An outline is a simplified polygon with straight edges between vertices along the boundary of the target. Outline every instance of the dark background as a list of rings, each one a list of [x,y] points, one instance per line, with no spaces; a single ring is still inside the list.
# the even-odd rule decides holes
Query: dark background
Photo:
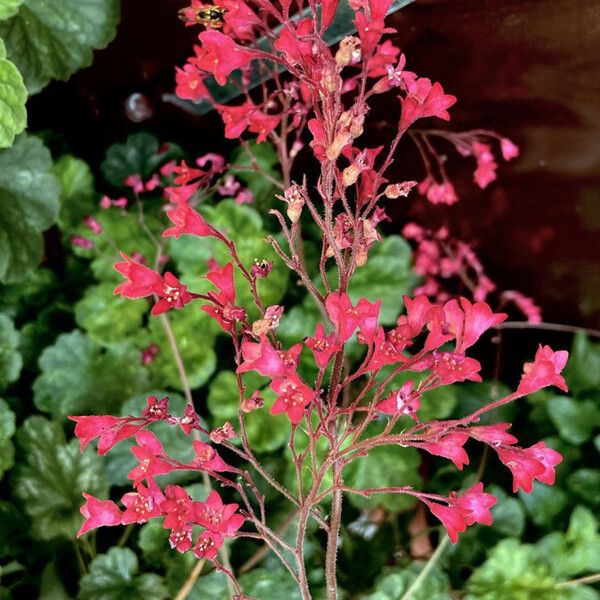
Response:
[[[600,312],[600,88],[600,2],[593,0],[419,0],[392,16],[390,24],[398,29],[396,41],[407,55],[407,68],[441,82],[446,90],[460,99],[452,110],[451,129],[460,130],[483,127],[494,129],[512,138],[523,150],[519,160],[501,166],[499,180],[483,191],[473,186],[471,162],[451,159],[450,170],[455,175],[461,201],[452,207],[433,206],[415,195],[410,201],[398,202],[388,209],[394,220],[386,229],[398,232],[408,217],[433,225],[447,223],[452,234],[474,244],[490,275],[502,289],[518,289],[541,303],[545,321],[598,327]],[[180,0],[124,0],[117,38],[104,50],[97,52],[93,66],[78,73],[67,83],[55,82],[29,101],[30,130],[52,129],[62,133],[53,143],[97,166],[108,146],[139,130],[151,131],[163,141],[177,141],[193,153],[227,150],[219,117],[194,117],[164,98],[174,90],[174,65],[182,65],[190,52],[198,30],[184,27],[177,17],[177,9],[188,3]],[[388,96],[385,107],[377,106],[364,142],[372,145],[388,140],[397,122],[398,106],[393,96]],[[399,151],[397,181],[424,175],[417,162],[409,142]],[[126,109],[132,94],[142,94],[136,112]]]

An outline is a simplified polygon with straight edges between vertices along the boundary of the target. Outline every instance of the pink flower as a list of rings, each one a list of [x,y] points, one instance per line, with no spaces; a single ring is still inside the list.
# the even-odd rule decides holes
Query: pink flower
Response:
[[[426,500],[424,501],[431,511],[442,523],[445,528],[452,543],[456,543],[458,539],[458,534],[463,532],[466,530],[467,524],[463,511],[459,508],[447,506]]]
[[[78,247],[88,250],[94,247],[94,242],[82,236],[73,235],[70,240],[72,245]]]
[[[472,358],[464,356],[464,354],[452,352],[434,352],[432,356],[434,364],[430,367],[433,373],[440,378],[440,383],[446,385],[467,380],[477,382],[482,382],[479,372],[481,369],[481,364],[476,360]]]
[[[269,115],[257,110],[252,113],[249,118],[249,131],[258,134],[257,143],[259,144],[266,140],[268,136],[279,124],[281,119],[281,115]]]
[[[91,216],[84,217],[84,224],[90,231],[96,235],[102,234],[102,227],[98,220]]]
[[[309,337],[305,338],[304,342],[307,347],[311,349],[316,363],[320,369],[325,369],[331,360],[332,356],[342,348],[337,342],[335,333],[332,332],[329,336],[326,336],[324,328],[322,324],[318,323],[316,328],[314,337]]]
[[[383,400],[375,406],[376,410],[385,414],[394,415],[407,415],[414,418],[421,404],[419,391],[414,390],[414,384],[411,379],[404,383],[400,389],[392,392]]]
[[[381,300],[371,303],[364,298],[360,299],[355,307],[353,306],[347,294],[334,292],[328,295],[326,299],[326,309],[329,316],[336,328],[337,338],[341,344],[346,342],[352,335],[357,328],[359,328],[362,336],[362,340],[367,343],[373,343],[377,335],[377,326]]]
[[[168,485],[165,489],[166,500],[162,503],[161,507],[166,516],[162,527],[174,530],[179,530],[186,525],[191,518],[193,513],[193,503],[187,492],[181,486],[172,485]]]
[[[201,470],[218,472],[231,471],[231,467],[227,465],[210,444],[196,440],[194,440],[193,445],[196,456],[191,465],[200,468]]]
[[[393,44],[389,39],[378,45],[375,52],[368,62],[368,77],[373,78],[381,77],[387,75],[388,71],[387,66],[398,62],[398,57],[400,53],[400,49]]]
[[[177,529],[173,529],[169,537],[169,544],[172,549],[176,549],[179,553],[184,553],[190,550],[192,546],[192,525],[185,525]]]
[[[122,515],[121,524],[139,523],[143,523],[152,518],[163,515],[161,505],[165,499],[164,495],[153,480],[149,479],[147,488],[142,483],[136,486],[137,491],[124,494],[120,502],[127,508]]]
[[[212,74],[219,85],[223,86],[227,82],[227,78],[233,70],[244,67],[251,61],[254,56],[253,52],[235,43],[232,39],[220,32],[215,30],[201,32],[198,37],[202,44],[202,47],[195,47],[196,53],[196,58],[192,59],[194,64],[201,69]]]
[[[314,118],[308,121],[308,128],[313,136],[313,140],[309,144],[313,151],[318,161],[323,162],[326,160],[326,149],[328,145],[325,130],[321,122],[318,119]]]
[[[548,386],[553,385],[566,392],[569,390],[564,379],[560,374],[568,359],[568,351],[554,351],[548,346],[539,345],[535,358],[533,363],[525,363],[524,370],[521,380],[517,389],[517,393],[524,395],[529,394]]]
[[[85,521],[80,529],[77,533],[77,538],[89,531],[102,526],[113,526],[121,524],[121,512],[114,502],[107,500],[100,500],[84,492],[83,495],[87,502],[80,508],[81,514],[85,517]]]
[[[216,557],[219,549],[223,544],[223,539],[220,534],[210,531],[204,531],[200,536],[193,550],[194,555],[199,559],[207,559],[213,561]]]
[[[294,373],[289,375],[275,379],[271,384],[271,388],[278,394],[277,398],[270,411],[273,416],[281,413],[286,412],[291,422],[296,425],[300,422],[304,414],[304,410],[311,402],[315,396],[315,392],[309,387],[301,381],[297,374]]]
[[[501,152],[504,160],[508,161],[514,158],[518,157],[520,152],[518,147],[508,138],[502,138],[500,142],[501,146]]]
[[[213,490],[209,495],[205,502],[198,502],[194,503],[195,522],[210,531],[229,537],[235,534],[244,523],[244,517],[237,512],[239,505],[234,503],[232,504],[223,504],[222,500],[219,494]]]
[[[135,435],[144,427],[145,423],[133,424],[129,424],[127,418],[119,418],[111,416],[70,416],[69,419],[76,422],[75,431],[75,435],[79,438],[80,442],[81,452],[94,438],[99,437],[98,454],[102,455],[119,442]]]
[[[256,109],[255,105],[249,100],[243,104],[238,106],[215,105],[225,125],[225,137],[229,139],[238,139],[248,126],[250,116]]]
[[[510,445],[514,444],[518,441],[517,438],[505,431],[512,426],[510,423],[496,423],[498,424],[479,426],[471,426],[468,431],[470,436],[493,447],[497,447],[505,445]]]
[[[236,320],[244,320],[246,317],[246,311],[242,308],[235,305],[235,288],[233,272],[233,261],[221,268],[214,266],[209,272],[206,277],[217,287],[220,293],[210,292],[209,295],[213,300],[214,304],[201,305],[201,309],[215,319],[225,331],[234,331]]]
[[[501,461],[509,468],[513,476],[513,493],[521,488],[527,493],[532,492],[533,481],[542,477],[548,477],[548,471],[546,466],[537,459],[535,451],[533,452],[516,447],[505,448],[501,447],[496,450]]]
[[[162,235],[164,237],[172,237],[179,238],[182,234],[195,235],[201,237],[213,236],[217,237],[216,230],[204,220],[202,216],[182,201],[177,206],[173,206],[167,210],[167,215],[173,224],[173,226],[165,230]]]
[[[128,478],[133,480],[135,486],[147,478],[171,472],[176,468],[164,460],[164,450],[161,443],[151,431],[140,431],[136,436],[137,446],[132,447],[132,452],[140,463],[129,472]]]
[[[300,354],[302,348],[301,344],[296,344],[287,351],[283,351],[275,350],[271,345],[266,335],[262,335],[258,343],[247,340],[242,340],[242,353],[244,361],[237,369],[238,374],[251,371],[256,371],[262,375],[273,378],[285,376],[294,372],[299,362]]]
[[[414,89],[409,92],[405,98],[400,98],[402,109],[399,128],[404,131],[410,127],[417,119],[428,117],[436,117],[446,120],[450,119],[447,109],[456,103],[456,96],[445,94],[441,85],[437,82],[432,84],[430,80],[426,78],[418,78],[414,85]]]
[[[305,38],[311,34],[313,23],[311,19],[305,19],[298,24],[295,33],[292,25],[283,28],[278,38],[274,44],[274,48],[279,51],[284,59],[294,65],[299,63],[304,64],[311,64],[313,54],[311,41]]]
[[[463,352],[477,341],[484,332],[499,325],[507,318],[507,314],[503,313],[493,313],[488,304],[481,302],[472,303],[464,297],[460,297],[460,303],[464,316],[464,323],[462,331],[458,338],[456,350]]]
[[[200,421],[198,416],[196,412],[193,407],[188,403],[185,408],[184,416],[179,420],[179,424],[182,430],[186,435],[190,435],[193,430],[198,430],[200,426]]]
[[[463,466],[469,463],[469,458],[463,447],[469,437],[466,433],[455,432],[447,435],[436,441],[430,442],[421,442],[413,444],[416,447],[423,449],[432,454],[450,459],[456,466],[461,471]]]
[[[493,520],[489,508],[498,502],[494,496],[483,492],[483,483],[479,482],[468,489],[462,496],[458,496],[452,500],[453,506],[461,509],[466,521],[467,525],[472,525],[476,522],[486,525],[491,525]]]
[[[174,179],[174,184],[178,186],[186,186],[191,181],[205,176],[205,172],[200,169],[193,168],[188,166],[185,160],[183,159],[179,165],[175,164],[172,169],[172,173],[176,175]],[[191,191],[196,192],[197,186],[191,186]],[[189,199],[190,196],[184,200]]]
[[[226,26],[226,33],[230,30],[234,33],[235,37],[242,40],[251,40],[253,36],[253,30],[256,26],[261,24],[261,20],[257,16],[249,7],[246,3],[240,0],[222,0],[222,4],[226,11],[224,18]]]
[[[472,145],[472,150],[477,162],[477,168],[474,174],[474,179],[481,189],[486,188],[490,183],[496,179],[496,174],[497,164],[491,151],[491,146],[475,141]]]
[[[209,435],[210,440],[215,443],[221,443],[224,441],[238,437],[230,422],[227,421],[221,426],[212,430]]]
[[[338,4],[340,0],[321,0],[321,30],[323,31],[329,27],[333,21]]]
[[[548,448],[544,442],[539,442],[524,450],[524,452],[532,456],[544,466],[545,470],[541,475],[537,476],[537,479],[541,482],[551,486],[555,481],[555,474],[554,467],[562,461],[562,457],[560,453],[550,448]]]

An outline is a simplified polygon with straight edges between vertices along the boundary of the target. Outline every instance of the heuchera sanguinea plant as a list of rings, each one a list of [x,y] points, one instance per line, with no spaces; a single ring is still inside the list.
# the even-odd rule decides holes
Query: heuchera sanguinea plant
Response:
[[[239,419],[209,432],[201,423],[188,388],[185,414],[171,414],[168,398],[150,397],[141,416],[72,416],[82,448],[97,438],[100,455],[124,439],[136,437],[132,450],[139,464],[128,474],[134,488],[117,503],[85,495],[81,535],[97,527],[143,522],[160,516],[174,550],[209,560],[230,579],[237,598],[245,597],[228,562],[219,554],[227,538],[246,537],[267,543],[297,583],[304,599],[312,598],[303,557],[308,522],[313,519],[327,536],[325,567],[328,599],[335,599],[337,548],[344,495],[408,494],[420,500],[443,525],[453,543],[469,525],[492,523],[490,508],[496,501],[481,482],[445,497],[404,486],[358,489],[344,483],[345,468],[381,445],[409,446],[452,461],[459,471],[470,462],[464,445],[471,439],[489,446],[513,475],[513,489],[531,492],[534,479],[552,485],[560,455],[542,442],[523,448],[509,431],[510,423],[479,425],[481,415],[549,385],[567,390],[561,374],[568,353],[540,345],[533,362],[526,364],[517,390],[457,420],[420,421],[419,412],[429,390],[463,381],[481,382],[481,364],[467,353],[481,336],[507,318],[482,301],[487,294],[480,281],[473,302],[465,297],[430,300],[426,294],[403,298],[406,311],[388,331],[379,324],[381,300],[352,302],[347,292],[354,274],[368,261],[370,248],[382,239],[376,227],[386,216],[380,201],[407,196],[417,181],[387,181],[386,176],[401,138],[411,136],[422,155],[428,174],[418,186],[431,202],[454,203],[457,197],[430,139],[436,136],[452,143],[461,154],[476,160],[475,180],[482,188],[495,178],[497,166],[491,144],[497,142],[506,161],[518,155],[516,145],[490,131],[459,133],[408,130],[417,121],[431,117],[448,121],[455,99],[438,84],[405,69],[407,59],[392,42],[381,37],[394,32],[383,23],[392,0],[350,0],[357,35],[344,38],[334,51],[322,39],[336,12],[337,0],[310,3],[310,15],[300,19],[291,15],[302,7],[286,2],[223,0],[214,18],[206,17],[209,7],[195,0],[181,13],[187,25],[204,24],[193,56],[177,73],[177,93],[184,99],[212,101],[204,81],[210,76],[221,86],[238,70],[243,100],[233,105],[214,105],[224,122],[226,138],[238,138],[246,131],[257,135],[257,141],[271,140],[277,150],[283,181],[279,198],[285,211],[271,210],[284,235],[267,239],[322,312],[322,321],[289,349],[278,341],[278,328],[285,306],[264,306],[257,281],[270,275],[271,263],[243,264],[228,234],[207,222],[196,208],[201,195],[224,169],[220,156],[203,157],[194,168],[184,163],[167,165],[161,173],[174,179],[165,189],[166,213],[172,224],[162,235],[213,237],[227,249],[232,260],[222,266],[213,261],[206,277],[215,289],[207,293],[193,293],[171,273],[159,273],[160,255],[152,268],[126,254],[114,267],[125,279],[114,292],[129,299],[154,298],[152,316],[175,310],[204,310],[230,337],[237,368]],[[276,397],[269,414],[286,413],[290,424],[289,445],[297,473],[297,490],[288,490],[258,460],[246,436],[244,414],[264,408],[259,392],[248,392],[245,374],[253,371],[268,378]],[[387,92],[400,104],[397,132],[386,146],[366,149],[359,141],[369,118],[369,99]],[[297,509],[296,541],[292,545],[274,530],[266,510],[262,486],[269,485]],[[187,465],[172,458],[148,427],[159,420],[184,430],[193,446],[196,457]],[[322,233],[318,282],[309,276],[303,252],[301,216],[312,218]],[[180,470],[201,472],[211,490],[205,502],[194,499],[179,485],[160,486],[160,475]],[[304,130],[319,168],[316,181],[292,181],[292,162],[303,146]],[[261,317],[251,321],[249,307],[238,304],[233,272],[240,271]],[[318,376],[306,382],[298,373],[301,353],[312,357]],[[133,177],[124,182],[138,195],[161,182]],[[403,372],[425,373],[390,391],[390,383]],[[272,76],[250,93],[251,72]],[[225,504],[219,491],[228,487],[237,494],[237,503]],[[359,361],[348,359],[348,344],[357,344],[362,349]],[[273,40],[270,52],[256,46],[260,35]],[[103,207],[124,206],[128,200],[103,198]],[[218,184],[235,194],[235,182],[225,179]],[[422,245],[429,234],[413,230],[414,237]],[[376,421],[382,425],[375,434],[369,425]],[[298,445],[300,431],[309,443]],[[322,503],[329,503],[327,514],[319,510]],[[235,465],[248,463],[252,471]]]

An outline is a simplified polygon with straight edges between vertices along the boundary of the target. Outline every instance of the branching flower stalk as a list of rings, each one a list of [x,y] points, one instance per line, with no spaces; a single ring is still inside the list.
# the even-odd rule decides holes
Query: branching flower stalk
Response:
[[[277,184],[282,208],[269,211],[282,232],[266,240],[316,303],[323,320],[288,349],[277,336],[285,306],[267,305],[261,295],[261,280],[268,278],[273,265],[265,260],[245,265],[230,234],[205,219],[200,200],[219,186],[231,190],[222,158],[212,155],[199,159],[195,168],[183,162],[164,166],[166,214],[172,225],[163,231],[163,238],[211,238],[225,249],[232,260],[221,266],[211,259],[206,278],[214,288],[206,294],[190,291],[174,274],[126,255],[114,266],[124,279],[114,292],[128,299],[155,298],[151,313],[166,322],[170,310],[204,310],[231,340],[239,400],[238,421],[210,430],[203,426],[189,386],[184,385],[187,403],[183,416],[171,413],[168,398],[149,397],[143,414],[124,417],[90,415],[73,417],[82,448],[98,437],[98,452],[103,455],[123,439],[135,437],[133,452],[139,464],[128,474],[134,488],[120,499],[123,506],[85,494],[83,534],[97,527],[139,523],[161,517],[174,551],[191,552],[226,575],[237,599],[245,598],[233,567],[218,554],[226,539],[248,538],[269,546],[297,584],[304,600],[313,597],[305,563],[305,542],[313,520],[326,536],[324,565],[328,600],[337,600],[337,549],[345,495],[405,494],[420,500],[445,528],[452,543],[472,523],[492,524],[490,508],[496,501],[479,482],[462,492],[445,496],[417,490],[403,484],[362,489],[344,482],[345,469],[380,446],[410,447],[451,460],[460,471],[470,460],[463,446],[470,438],[490,447],[513,474],[513,488],[531,492],[534,479],[550,485],[561,456],[541,442],[524,449],[508,431],[510,423],[479,425],[481,415],[552,384],[566,391],[561,373],[568,353],[540,346],[533,362],[526,364],[517,390],[459,419],[422,421],[418,413],[430,390],[464,381],[481,382],[481,364],[466,353],[487,330],[497,327],[507,318],[480,299],[454,298],[432,303],[425,294],[403,298],[406,311],[388,331],[380,325],[381,300],[352,297],[352,279],[368,261],[370,249],[382,239],[377,227],[386,217],[383,202],[407,196],[417,181],[387,181],[398,145],[409,135],[422,155],[428,174],[420,189],[433,202],[455,202],[455,195],[430,138],[441,138],[477,161],[476,182],[484,188],[495,176],[497,167],[490,143],[498,141],[505,160],[519,154],[512,142],[492,132],[409,131],[414,122],[426,118],[448,119],[455,97],[445,93],[442,86],[405,69],[406,57],[383,35],[395,32],[383,24],[391,0],[351,0],[357,35],[344,38],[334,50],[322,39],[337,9],[337,0],[323,1],[302,21],[294,15],[301,3],[225,0],[213,21],[206,19],[206,6],[196,0],[181,13],[187,25],[204,25],[194,56],[177,73],[177,93],[184,99],[212,101],[204,80],[211,76],[221,86],[237,70],[242,104],[214,106],[224,120],[226,138],[237,139],[247,131],[256,135],[258,144],[270,139],[277,151],[282,178]],[[289,448],[296,475],[295,489],[289,489],[262,465],[247,437],[246,414],[264,409],[265,401],[251,382],[250,373],[267,377],[275,396],[269,415],[285,414],[290,423]],[[399,101],[398,131],[385,147],[366,148],[359,141],[369,122],[369,100],[383,93],[393,93]],[[188,434],[195,458],[187,464],[170,457],[150,428],[160,420]],[[260,486],[269,485],[287,502],[296,522],[295,542],[290,543],[271,521]],[[161,475],[178,471],[200,472],[213,487],[206,501],[194,500],[181,485],[159,486]],[[303,248],[303,227],[311,219],[321,232],[319,264],[308,265]],[[318,168],[317,178],[304,175],[295,180],[294,161],[307,137]],[[252,306],[241,306],[233,274],[238,273],[252,298]],[[271,75],[255,90],[249,89],[253,71]],[[272,50],[256,47],[261,35],[272,41]],[[224,504],[221,493],[235,496],[237,503]],[[133,191],[147,183],[131,180]],[[262,170],[251,158],[248,169]],[[240,203],[249,197],[236,190]]]

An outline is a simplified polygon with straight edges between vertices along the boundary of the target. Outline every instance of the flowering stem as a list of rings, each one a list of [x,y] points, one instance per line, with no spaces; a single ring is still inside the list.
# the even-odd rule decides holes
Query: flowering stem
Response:
[[[413,593],[417,591],[417,590],[440,558],[451,540],[445,535],[434,552],[428,560],[424,567],[400,599],[401,600],[410,600]]]
[[[563,324],[551,323],[541,322],[543,323],[533,323],[526,321],[506,321],[494,327],[497,329],[533,329],[573,333],[582,333],[595,338],[600,338],[600,330]]]
[[[596,573],[591,575],[585,576],[571,580],[566,581],[557,583],[555,587],[558,588],[563,588],[572,586],[576,585],[594,583],[600,582],[600,573]]]
[[[331,514],[326,554],[326,576],[327,596],[328,600],[337,600],[337,551],[342,511],[342,489],[336,488],[333,492]],[[338,480],[341,476],[341,469],[338,461],[334,461],[333,472],[334,481]]]

